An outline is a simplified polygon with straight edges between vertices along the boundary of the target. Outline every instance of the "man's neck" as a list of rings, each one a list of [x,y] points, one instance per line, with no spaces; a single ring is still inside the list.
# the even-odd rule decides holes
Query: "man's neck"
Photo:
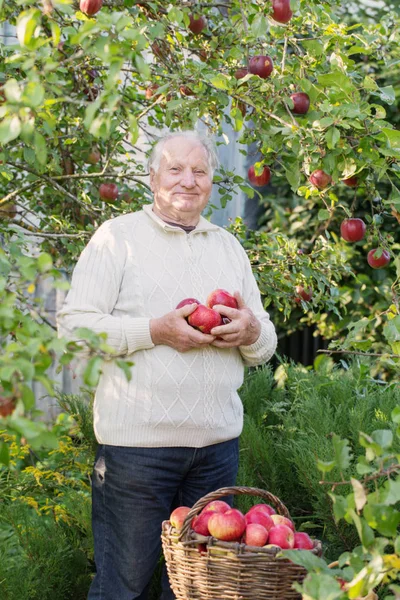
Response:
[[[183,219],[178,216],[167,215],[161,211],[154,205],[153,208],[153,212],[166,223],[178,226],[184,228],[195,228],[199,221],[199,217],[188,217],[187,219]]]

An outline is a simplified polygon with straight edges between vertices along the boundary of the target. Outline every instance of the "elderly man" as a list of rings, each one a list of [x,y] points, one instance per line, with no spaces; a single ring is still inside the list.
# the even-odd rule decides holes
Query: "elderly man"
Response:
[[[143,210],[107,221],[97,230],[77,263],[65,304],[58,316],[60,333],[72,338],[76,328],[84,326],[108,334],[108,343],[118,356],[130,356],[134,362],[130,382],[113,360],[104,365],[94,404],[94,428],[99,445],[93,475],[93,528],[97,571],[89,593],[89,600],[146,600],[150,580],[160,555],[161,522],[179,505],[192,506],[200,497],[220,487],[234,485],[238,466],[238,439],[243,425],[243,410],[237,391],[243,380],[244,365],[258,365],[270,359],[276,348],[275,329],[263,307],[247,255],[237,240],[225,230],[209,222],[201,216],[211,194],[213,173],[217,160],[212,142],[193,131],[168,134],[155,145],[149,163],[151,188],[155,204],[144,206]],[[175,308],[182,299],[192,297],[204,302],[210,292],[220,287],[235,293],[239,309],[216,306],[217,311],[231,320],[205,334],[189,325],[186,319],[197,307],[197,303]],[[162,600],[174,598],[164,576]]]

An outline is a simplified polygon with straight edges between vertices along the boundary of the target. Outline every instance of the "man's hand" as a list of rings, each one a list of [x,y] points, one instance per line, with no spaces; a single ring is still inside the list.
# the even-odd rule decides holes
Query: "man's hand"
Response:
[[[181,352],[185,352],[195,348],[201,348],[214,342],[215,336],[202,333],[192,327],[186,322],[185,318],[191,314],[199,305],[194,303],[172,311],[159,318],[150,320],[150,332],[152,340],[155,345],[167,345]]]
[[[228,324],[216,327],[211,330],[211,334],[218,337],[212,343],[213,346],[220,348],[227,348],[250,345],[257,341],[261,332],[261,323],[255,316],[251,309],[246,306],[239,292],[235,292],[234,295],[238,303],[238,309],[231,308],[221,305],[212,306],[214,310],[227,317],[232,321]]]

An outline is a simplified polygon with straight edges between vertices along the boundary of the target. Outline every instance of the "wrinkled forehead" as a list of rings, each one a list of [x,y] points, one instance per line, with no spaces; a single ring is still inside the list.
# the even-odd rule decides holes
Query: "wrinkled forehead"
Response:
[[[161,164],[170,164],[177,161],[180,164],[192,166],[200,165],[209,168],[209,165],[207,151],[201,143],[195,141],[177,137],[166,141],[162,149],[161,158]]]

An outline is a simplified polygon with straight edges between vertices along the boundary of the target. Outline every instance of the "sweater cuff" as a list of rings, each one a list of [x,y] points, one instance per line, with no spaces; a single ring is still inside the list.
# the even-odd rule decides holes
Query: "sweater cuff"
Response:
[[[243,357],[251,360],[267,355],[266,361],[272,356],[275,351],[277,343],[277,339],[275,329],[272,323],[270,321],[267,323],[262,323],[259,338],[252,344],[239,346],[239,349]]]
[[[139,350],[143,350],[153,348],[154,346],[150,333],[150,318],[128,318],[126,323],[124,324],[125,328],[126,338],[128,353],[129,354]]]

